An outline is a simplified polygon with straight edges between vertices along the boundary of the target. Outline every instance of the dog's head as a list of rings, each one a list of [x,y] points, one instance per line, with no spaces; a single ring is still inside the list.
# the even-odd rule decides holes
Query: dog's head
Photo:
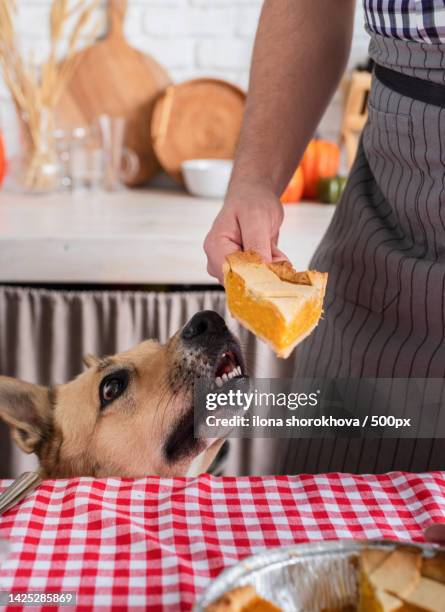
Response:
[[[14,439],[25,452],[37,454],[44,476],[54,478],[86,475],[101,477],[111,476],[138,477],[147,475],[173,476],[199,473],[208,468],[222,444],[222,440],[210,441],[194,438],[194,382],[197,377],[204,377],[210,381],[244,375],[244,365],[239,346],[220,316],[210,310],[197,313],[165,346],[149,339],[129,351],[99,360],[90,356],[85,360],[89,368],[70,383],[48,388],[0,376],[0,416],[11,427]]]

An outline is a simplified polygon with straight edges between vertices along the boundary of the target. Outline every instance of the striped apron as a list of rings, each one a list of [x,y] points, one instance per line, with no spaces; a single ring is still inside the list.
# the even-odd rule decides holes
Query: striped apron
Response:
[[[331,223],[311,262],[312,268],[329,272],[324,318],[311,336],[298,348],[296,377],[351,378],[374,377],[397,378],[444,378],[445,372],[445,108],[425,103],[397,93],[374,78],[369,99],[369,117],[345,191]],[[445,440],[413,439],[358,440],[338,438],[332,440],[287,440],[278,460],[277,473],[289,473],[342,471],[368,473],[395,470],[419,471],[445,469]],[[445,44],[426,44],[390,38],[372,33],[370,54],[377,64],[408,75],[444,84],[444,107],[445,103]]]

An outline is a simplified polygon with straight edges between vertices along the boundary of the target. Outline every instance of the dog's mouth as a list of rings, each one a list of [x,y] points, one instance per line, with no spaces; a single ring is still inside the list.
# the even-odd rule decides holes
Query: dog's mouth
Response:
[[[214,374],[214,380],[217,387],[222,387],[224,383],[234,378],[243,376],[244,365],[239,351],[234,348],[230,350],[224,351],[217,362]]]
[[[165,454],[169,462],[176,461],[192,454],[197,455],[210,445],[214,440],[195,438],[195,412],[193,402],[192,404],[182,416],[176,424],[168,438],[165,447]],[[245,378],[245,368],[243,359],[240,351],[237,345],[233,344],[229,349],[225,348],[216,359],[212,374],[206,377],[206,382],[210,388],[220,388],[226,383],[236,378]]]

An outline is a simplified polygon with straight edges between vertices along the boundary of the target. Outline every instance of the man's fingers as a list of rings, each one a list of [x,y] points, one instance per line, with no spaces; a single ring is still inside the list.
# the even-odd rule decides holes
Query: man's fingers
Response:
[[[261,226],[249,224],[241,227],[242,241],[244,251],[253,250],[259,254],[266,262],[272,262],[272,251],[271,238],[268,229],[265,225]]]
[[[254,250],[267,262],[282,260],[287,258],[276,245],[283,214],[282,207],[278,200],[271,194],[259,194],[257,199],[254,191],[243,205],[235,202],[230,205],[226,203],[218,215],[204,243],[204,247],[208,260],[208,272],[223,284],[223,266],[226,256],[238,250]],[[250,200],[253,204],[249,205]]]
[[[277,232],[274,236],[272,242],[271,248],[272,254],[272,261],[276,262],[283,261],[289,261],[288,257],[278,248],[279,232]]]
[[[224,236],[219,236],[217,241],[213,239],[213,235],[209,234],[204,244],[204,248],[208,258],[207,270],[210,275],[216,277],[222,285],[223,283],[223,266],[226,256],[241,249],[241,246],[229,238]]]
[[[274,262],[283,261],[289,261],[288,257],[275,245],[277,244],[272,243],[272,259]]]

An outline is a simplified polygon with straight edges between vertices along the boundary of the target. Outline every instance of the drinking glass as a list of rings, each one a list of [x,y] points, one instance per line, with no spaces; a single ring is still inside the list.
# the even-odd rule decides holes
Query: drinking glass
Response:
[[[139,170],[139,160],[135,152],[124,146],[125,126],[126,120],[122,117],[117,117],[103,114],[98,117],[97,122],[101,141],[103,157],[103,185],[106,190],[111,191],[115,191],[124,188],[124,183],[133,179]]]

